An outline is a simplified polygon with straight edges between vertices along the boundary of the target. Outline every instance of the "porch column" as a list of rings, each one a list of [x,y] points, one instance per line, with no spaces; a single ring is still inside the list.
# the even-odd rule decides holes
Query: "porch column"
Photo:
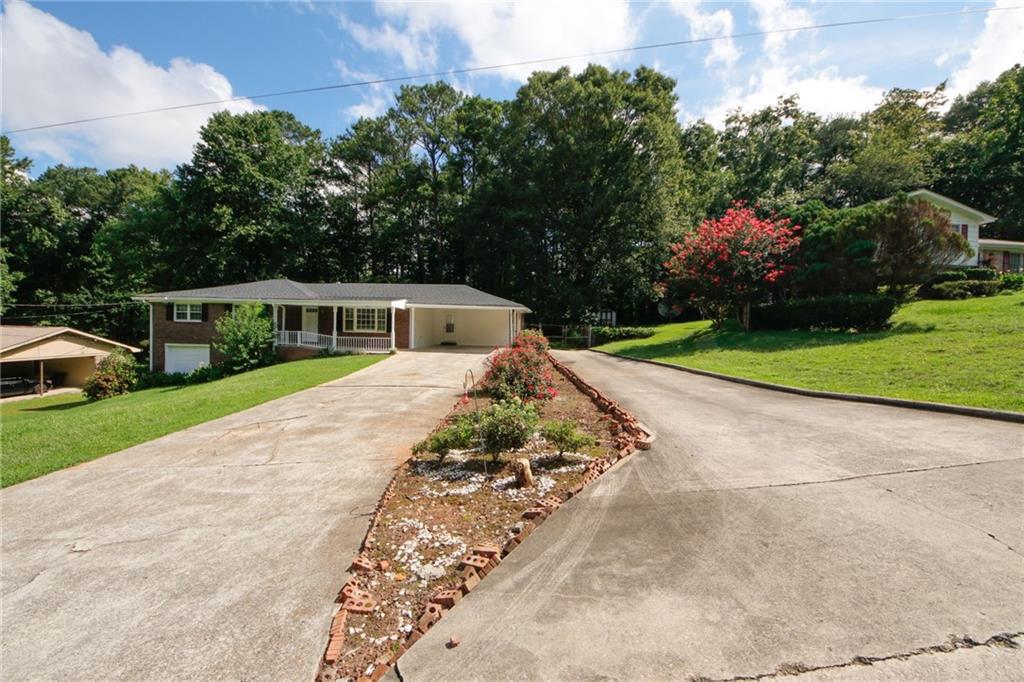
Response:
[[[272,347],[276,348],[278,344],[278,304],[272,304],[272,316],[273,320],[272,324],[273,336]]]
[[[391,319],[390,330],[390,350],[396,350],[395,316],[395,308],[393,303],[390,307],[390,315]]]
[[[332,306],[332,334],[331,345],[332,351],[336,350],[337,332],[337,310],[338,308],[336,304],[335,306]]]

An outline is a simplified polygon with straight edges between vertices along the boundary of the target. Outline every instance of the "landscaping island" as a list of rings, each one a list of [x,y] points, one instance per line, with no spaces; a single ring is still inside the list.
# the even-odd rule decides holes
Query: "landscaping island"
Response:
[[[895,313],[889,330],[857,333],[832,331],[743,331],[733,323],[716,332],[707,321],[660,325],[651,338],[623,340],[600,345],[596,349],[630,357],[643,358],[740,377],[803,388],[908,399],[1024,412],[1024,291],[995,296],[951,301],[936,300],[912,302]]]
[[[318,682],[348,679],[381,679],[397,659],[560,505],[634,449],[646,447],[651,437],[636,421],[546,354],[546,348],[532,355],[517,342],[516,348],[497,351],[489,360],[490,370],[478,389],[464,398],[417,449],[419,453],[400,467],[385,492],[372,519],[360,555],[352,562],[352,575],[341,590]],[[538,413],[538,420],[527,423],[522,446],[499,451],[488,446],[488,430],[495,422],[512,430],[503,410],[517,411],[523,406]],[[444,447],[457,438],[461,424],[470,425],[472,447],[462,449]],[[519,371],[539,357],[532,376],[539,383],[516,381],[531,372]],[[534,398],[524,401],[517,396],[498,399],[513,386]],[[516,368],[504,374],[507,383],[493,380],[506,367],[503,356]],[[529,461],[530,483],[523,483],[522,462]]]
[[[203,384],[146,389],[90,403],[83,395],[63,395],[12,402],[0,405],[0,483],[5,487],[105,455],[302,390],[342,377],[379,361],[388,356],[356,355],[313,359],[279,364]]]

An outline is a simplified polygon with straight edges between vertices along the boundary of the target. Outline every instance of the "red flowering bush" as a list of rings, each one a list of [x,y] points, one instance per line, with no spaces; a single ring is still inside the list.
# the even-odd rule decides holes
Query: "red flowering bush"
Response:
[[[550,347],[549,341],[540,331],[528,329],[520,332],[513,341],[513,347],[520,348],[526,348],[540,354],[546,353]]]
[[[547,339],[537,332],[524,331],[519,334],[510,348],[497,350],[487,361],[488,368],[482,383],[486,391],[493,397],[499,400],[507,400],[518,398],[525,401],[534,400],[546,400],[556,396],[558,391],[554,388],[553,369],[546,355],[548,344]]]
[[[719,328],[731,313],[736,312],[745,328],[749,328],[749,307],[751,302],[762,296],[793,270],[792,260],[799,245],[798,226],[791,225],[787,219],[759,219],[753,210],[740,203],[735,203],[722,218],[704,221],[698,229],[685,237],[683,242],[672,245],[673,256],[665,264],[667,279],[657,285],[661,292],[682,304],[695,306]]]

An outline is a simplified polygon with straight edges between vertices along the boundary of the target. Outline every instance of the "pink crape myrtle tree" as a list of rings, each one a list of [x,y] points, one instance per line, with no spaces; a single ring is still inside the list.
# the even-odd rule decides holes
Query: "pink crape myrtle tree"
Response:
[[[781,285],[784,279],[793,269],[793,260],[799,246],[799,227],[782,218],[760,219],[754,210],[737,201],[721,218],[704,221],[697,230],[687,235],[682,242],[672,245],[672,256],[665,264],[666,276],[655,288],[677,307],[694,306],[719,329],[730,315],[735,314],[745,330],[750,327],[750,305]]]

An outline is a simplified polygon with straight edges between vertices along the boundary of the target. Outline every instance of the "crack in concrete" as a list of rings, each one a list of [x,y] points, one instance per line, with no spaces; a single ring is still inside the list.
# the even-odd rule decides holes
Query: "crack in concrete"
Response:
[[[806,486],[837,483],[866,479],[942,470],[1001,463],[1024,460],[1024,456],[1011,458],[979,461],[963,463],[940,465],[929,467],[917,467],[900,470],[853,475],[827,479],[766,484],[759,484],[746,486],[701,488],[681,492],[685,494],[752,490]]]
[[[101,548],[117,545],[130,544],[149,541],[164,537],[197,527],[198,526],[187,525],[168,530],[148,536],[143,537],[103,542],[90,546],[79,548],[78,545],[81,540],[76,540],[69,549],[69,553],[82,554]]]
[[[910,651],[880,656],[855,656],[847,661],[840,663],[813,666],[800,663],[780,663],[774,671],[752,675],[743,675],[726,678],[711,678],[703,676],[690,677],[691,682],[745,682],[784,677],[794,677],[806,673],[833,670],[856,666],[869,666],[877,663],[895,660],[907,660],[914,657],[932,654],[951,653],[958,650],[982,647],[998,647],[1017,649],[1020,645],[1016,640],[1024,635],[1023,631],[1005,632],[994,635],[983,641],[978,641],[966,635],[960,636],[951,635],[946,643],[916,648]]]

